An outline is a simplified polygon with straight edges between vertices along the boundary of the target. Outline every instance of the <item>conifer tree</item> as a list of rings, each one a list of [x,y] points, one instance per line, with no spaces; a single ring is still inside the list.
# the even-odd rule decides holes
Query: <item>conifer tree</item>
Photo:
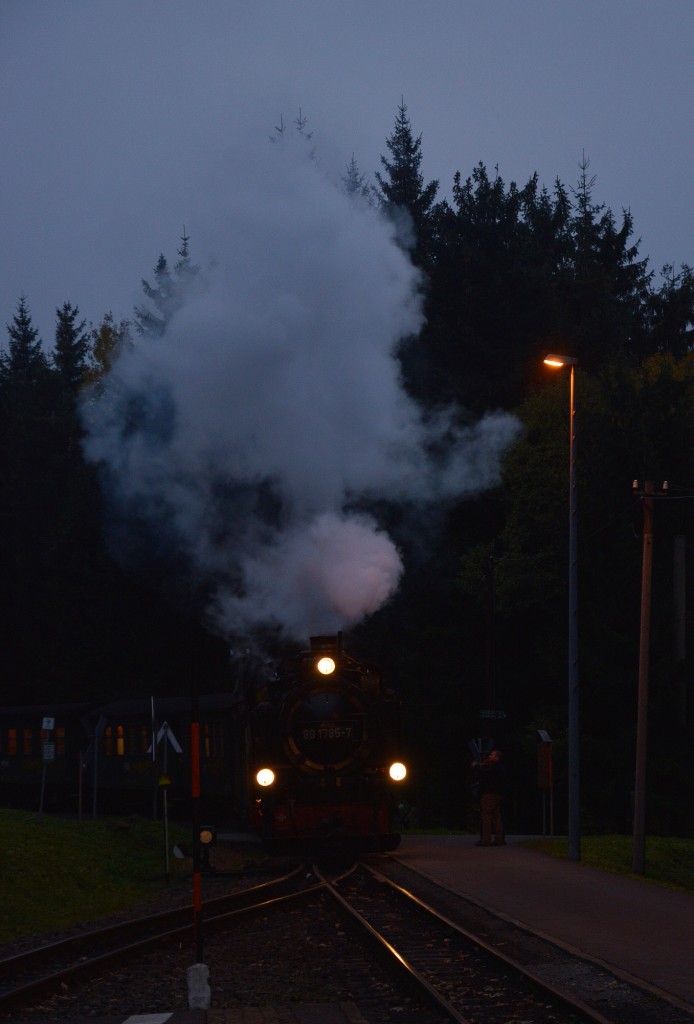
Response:
[[[125,346],[132,345],[128,321],[122,321],[118,324],[115,323],[113,315],[110,311],[104,317],[101,324],[91,330],[90,349],[86,367],[84,373],[85,383],[89,385],[100,385],[110,370],[118,355]]]
[[[685,263],[677,273],[673,265],[669,264],[662,268],[662,283],[657,290],[650,289],[647,307],[647,316],[651,351],[670,353],[676,357],[683,357],[694,351],[694,270]]]
[[[420,265],[425,264],[430,256],[432,228],[432,213],[439,183],[434,180],[425,185],[421,169],[422,156],[421,145],[422,136],[414,137],[405,102],[401,99],[393,131],[386,143],[392,159],[381,156],[381,163],[386,175],[376,172],[375,176],[380,190],[380,201],[387,214],[401,226],[400,236],[403,247],[411,249],[413,260]],[[410,238],[401,221],[402,211],[406,211],[409,216],[411,231]]]
[[[301,108],[299,108],[298,116],[295,120],[294,124],[297,132],[308,141],[312,138],[314,132],[307,132],[308,118],[302,114]]]
[[[184,232],[181,238],[181,245],[178,251],[179,259],[174,265],[174,271],[179,288],[182,293],[186,293],[199,274],[200,270],[199,266],[192,264],[189,249],[189,236],[186,235],[184,226]]]
[[[79,310],[66,301],[61,308],[56,309],[57,320],[53,358],[53,364],[69,389],[75,392],[83,382],[86,359],[89,347],[89,338],[85,330],[85,321],[77,322]]]
[[[163,335],[171,318],[181,307],[193,283],[199,273],[199,267],[191,263],[189,248],[189,238],[184,231],[178,251],[179,259],[175,264],[172,274],[165,256],[161,253],[154,270],[155,282],[152,286],[146,279],[142,280],[143,291],[148,299],[153,303],[155,310],[145,306],[135,307],[135,321],[137,333],[144,336],[158,337]]]
[[[161,336],[164,332],[172,311],[172,279],[165,256],[162,252],[154,268],[155,284],[151,285],[146,279],[142,279],[142,287],[145,294],[156,307],[157,313],[144,306],[136,307],[135,312],[136,325],[138,333],[142,335],[156,337]]]
[[[39,336],[38,329],[33,326],[32,319],[26,299],[23,295],[19,301],[16,313],[11,325],[7,325],[9,340],[8,352],[0,354],[0,380],[7,381],[12,380],[19,383],[28,383],[48,369],[48,365]]]
[[[364,199],[371,203],[373,196],[373,188],[369,185],[365,174],[361,173],[353,153],[350,162],[347,166],[346,171],[341,177],[345,193],[350,196]]]
[[[639,241],[632,242],[633,218],[628,210],[623,211],[622,222],[619,227],[611,210],[593,200],[594,176],[588,177],[589,160],[584,155],[580,164],[580,176],[575,190],[571,226],[573,242],[573,263],[571,275],[564,275],[561,285],[565,293],[566,332],[571,335],[572,352],[580,358],[584,367],[596,369],[610,358],[640,358],[643,346],[637,339],[644,321],[644,315],[652,274],[647,271],[647,260],[638,260]]]

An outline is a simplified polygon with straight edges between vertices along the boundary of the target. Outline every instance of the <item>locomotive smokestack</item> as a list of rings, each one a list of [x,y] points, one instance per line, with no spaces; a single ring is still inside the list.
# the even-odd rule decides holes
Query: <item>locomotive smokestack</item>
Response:
[[[310,638],[310,651],[313,653],[332,652],[337,651],[341,654],[342,644],[342,633],[337,633],[337,638],[333,635],[324,635],[314,636]]]

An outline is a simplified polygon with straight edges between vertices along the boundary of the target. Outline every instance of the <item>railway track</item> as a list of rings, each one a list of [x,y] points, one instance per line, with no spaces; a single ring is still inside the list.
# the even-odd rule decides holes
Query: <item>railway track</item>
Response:
[[[607,1019],[567,993],[545,982],[523,966],[492,947],[372,867],[362,864],[330,882],[314,869],[343,909],[374,941],[394,969],[401,971],[405,983],[417,989],[422,999],[434,1007],[440,1019],[461,1024],[492,1024],[518,1024],[522,1021],[534,1024],[576,1024],[589,1021],[595,1024],[608,1024]]]
[[[391,881],[415,892],[419,898],[431,904],[442,916],[451,918],[470,933],[484,946],[507,957],[524,971],[530,979],[563,997],[567,995],[596,1019],[606,1019],[612,1024],[693,1024],[692,1007],[676,997],[625,974],[618,969],[596,961],[491,911],[414,869],[399,862],[397,857],[387,857],[379,865]]]
[[[320,978],[320,1002],[352,1000],[371,1024],[443,1024],[448,1021],[469,1024],[680,1024],[693,1018],[661,1003],[624,995],[601,1010],[582,997],[589,988],[576,989],[576,970],[567,971],[559,950],[547,955],[547,962],[507,931],[490,933],[505,923],[484,921],[481,908],[470,908],[471,920],[466,928],[460,924],[467,914],[460,898],[384,857],[340,871],[303,865],[275,879],[204,902],[205,949],[214,979],[213,1007],[281,1003],[314,999],[296,979],[312,971]],[[148,1009],[173,1009],[181,996],[160,980],[184,975],[181,947],[193,947],[192,908],[187,907],[95,930],[0,961],[0,1021],[25,1019],[26,1008],[58,1003],[60,1020],[84,1013],[80,989],[107,988],[113,978],[130,1013],[141,1011],[132,999],[148,998],[138,985],[133,963],[148,961],[148,975],[158,980],[157,1003]],[[605,991],[606,984],[592,980],[595,991]]]
[[[42,945],[0,960],[0,1016],[12,1010],[33,1005],[37,1000],[85,982],[89,978],[114,969],[137,956],[169,946],[186,942],[193,939],[192,907],[183,907],[87,931],[46,945]],[[205,931],[228,924],[237,916],[271,906],[274,902],[306,896],[307,886],[303,869],[299,867],[278,878],[208,900],[202,905]]]

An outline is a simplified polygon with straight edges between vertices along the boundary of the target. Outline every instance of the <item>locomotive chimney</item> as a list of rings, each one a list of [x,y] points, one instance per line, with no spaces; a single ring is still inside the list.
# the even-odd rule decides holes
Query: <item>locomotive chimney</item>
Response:
[[[325,635],[310,637],[310,649],[312,653],[325,652],[337,652],[339,656],[342,652],[342,632],[340,631],[336,637],[332,635]]]

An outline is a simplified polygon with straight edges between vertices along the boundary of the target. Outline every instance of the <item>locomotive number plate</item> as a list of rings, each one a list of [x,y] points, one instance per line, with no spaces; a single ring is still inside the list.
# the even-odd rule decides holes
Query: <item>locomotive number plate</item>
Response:
[[[322,724],[302,727],[300,730],[300,735],[301,739],[306,741],[319,740],[350,740],[356,737],[356,729],[351,725]]]

